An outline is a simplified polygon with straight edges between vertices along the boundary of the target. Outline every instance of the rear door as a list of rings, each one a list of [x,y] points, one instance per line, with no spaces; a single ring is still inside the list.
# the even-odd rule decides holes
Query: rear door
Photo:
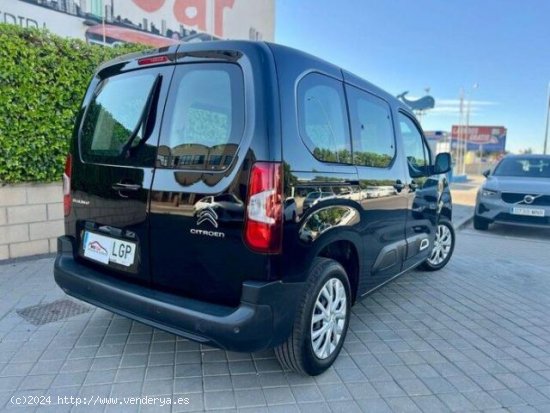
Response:
[[[176,67],[163,124],[151,202],[151,251],[154,288],[193,298],[228,305],[238,305],[243,280],[264,277],[266,272],[265,257],[248,250],[243,241],[243,232],[248,179],[251,167],[255,160],[254,153],[250,147],[261,142],[263,136],[245,129],[254,125],[254,117],[245,115],[245,74],[240,64],[228,61],[209,61],[205,59],[201,62],[180,64]]]
[[[406,243],[404,239],[407,199],[403,191],[406,175],[401,156],[397,148],[392,119],[392,113],[389,104],[381,98],[361,89],[347,85],[346,92],[348,97],[353,144],[354,162],[357,166],[360,188],[360,203],[363,209],[362,219],[364,223],[362,229],[364,248],[364,264],[370,273],[364,279],[361,291],[371,290],[399,273],[406,251]]]
[[[117,65],[100,72],[93,80],[86,98],[77,143],[72,153],[71,195],[72,199],[67,231],[75,236],[77,243],[77,254],[83,262],[101,267],[104,271],[133,281],[150,282],[148,223],[147,207],[154,169],[162,111],[174,67],[169,65],[144,68],[122,72],[120,68],[126,65]],[[140,66],[135,62],[129,65]]]

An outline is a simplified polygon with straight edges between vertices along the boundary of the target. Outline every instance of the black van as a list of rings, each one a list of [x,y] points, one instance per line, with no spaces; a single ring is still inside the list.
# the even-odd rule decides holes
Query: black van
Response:
[[[449,153],[433,157],[417,121],[409,109],[384,91],[342,69],[317,58],[283,46],[261,42],[225,41],[174,46],[143,54],[126,56],[100,66],[91,82],[79,112],[64,175],[65,236],[59,238],[54,278],[60,287],[71,296],[188,339],[234,351],[251,352],[273,347],[283,367],[314,375],[324,372],[338,356],[348,329],[352,303],[418,264],[430,271],[444,267],[453,253],[455,236],[451,222],[451,199],[445,175],[450,165]]]

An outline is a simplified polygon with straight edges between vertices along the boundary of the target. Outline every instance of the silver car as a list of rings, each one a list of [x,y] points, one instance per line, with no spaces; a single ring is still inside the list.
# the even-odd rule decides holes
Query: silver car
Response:
[[[479,230],[487,230],[490,223],[500,223],[541,227],[550,227],[550,156],[544,155],[510,155],[502,159],[495,167],[493,171],[488,171],[484,173],[487,179],[478,191],[474,219],[474,227]]]

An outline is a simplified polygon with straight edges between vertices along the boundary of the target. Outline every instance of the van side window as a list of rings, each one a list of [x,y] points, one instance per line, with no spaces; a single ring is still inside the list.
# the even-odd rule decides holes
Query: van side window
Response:
[[[390,109],[388,104],[383,100],[369,93],[360,90],[354,87],[347,87],[347,91],[350,108],[350,118],[352,133],[353,150],[354,164],[364,166],[384,168],[388,167],[391,163],[395,156],[395,140]]]
[[[313,73],[304,77],[300,82],[298,88],[298,112],[299,128],[302,139],[314,157],[321,161],[347,164],[351,163],[351,146],[349,135],[346,106],[342,82],[317,73]]]
[[[177,67],[168,101],[165,126],[157,157],[157,167],[206,170],[222,170],[227,168],[233,159],[244,132],[244,98],[243,75],[238,65],[224,63],[208,63],[183,65]]]
[[[425,175],[430,164],[430,153],[423,138],[422,133],[414,121],[409,117],[399,112],[399,124],[404,147],[405,154],[408,164],[410,175],[412,177],[417,177]]]

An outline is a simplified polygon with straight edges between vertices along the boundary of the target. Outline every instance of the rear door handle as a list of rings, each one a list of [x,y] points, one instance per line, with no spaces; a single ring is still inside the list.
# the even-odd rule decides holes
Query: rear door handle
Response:
[[[136,191],[141,190],[142,186],[138,184],[136,184],[116,183],[112,185],[112,189],[119,191]]]

